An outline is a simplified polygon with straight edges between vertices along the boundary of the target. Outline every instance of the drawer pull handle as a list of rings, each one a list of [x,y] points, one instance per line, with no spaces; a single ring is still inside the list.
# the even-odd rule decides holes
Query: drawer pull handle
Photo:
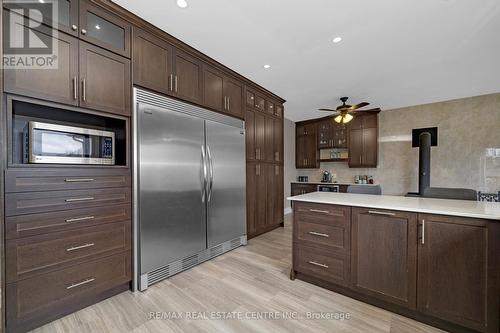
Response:
[[[94,200],[94,197],[84,197],[82,198],[72,198],[64,200],[67,202],[72,202],[87,201]]]
[[[92,277],[80,282],[76,283],[74,283],[66,287],[67,290],[84,285],[91,282],[95,281],[95,278]]]
[[[69,249],[66,249],[67,252],[69,252],[77,250],[86,248],[91,247],[92,247],[96,244],[92,243],[88,243],[83,245],[67,248]]]
[[[390,216],[394,216],[397,214],[389,212],[373,211],[369,210],[371,211],[368,211],[369,214],[382,215]]]
[[[91,178],[74,178],[76,179],[71,178],[67,178],[66,180],[65,178],[65,182],[91,182],[95,180]]]
[[[91,220],[95,218],[94,216],[85,216],[87,217],[72,218],[64,220],[69,223],[82,221]]]
[[[314,261],[309,261],[308,263],[312,265],[318,266],[324,268],[328,269],[329,267],[329,266],[324,264],[318,263]]]
[[[310,212],[314,212],[326,214],[329,214],[329,211],[325,210],[310,209]]]
[[[327,234],[316,232],[314,231],[310,231],[309,234],[322,237],[329,237],[329,235]]]

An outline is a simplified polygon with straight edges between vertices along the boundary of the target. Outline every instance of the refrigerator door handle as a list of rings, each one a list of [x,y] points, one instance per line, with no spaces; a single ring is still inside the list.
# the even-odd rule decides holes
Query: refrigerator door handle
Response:
[[[209,164],[209,185],[208,198],[208,202],[212,201],[211,200],[213,184],[213,163],[211,154],[210,147],[211,146],[207,145],[207,152]]]
[[[207,184],[207,173],[206,156],[205,149],[204,145],[201,145],[201,170],[203,174],[203,179],[201,189],[201,199],[204,204],[205,201],[206,192]]]

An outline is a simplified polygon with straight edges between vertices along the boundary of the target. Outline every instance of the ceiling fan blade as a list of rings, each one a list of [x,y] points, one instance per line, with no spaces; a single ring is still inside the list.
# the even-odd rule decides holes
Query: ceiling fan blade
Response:
[[[319,111],[323,111],[336,112],[336,110],[323,108],[322,109],[318,109]]]
[[[374,112],[381,111],[381,109],[379,108],[373,108],[371,109],[367,109],[351,111],[350,113],[368,112]]]
[[[349,108],[351,110],[355,110],[361,108],[370,104],[371,103],[365,102],[361,102],[363,103],[360,103],[356,105],[354,105]]]

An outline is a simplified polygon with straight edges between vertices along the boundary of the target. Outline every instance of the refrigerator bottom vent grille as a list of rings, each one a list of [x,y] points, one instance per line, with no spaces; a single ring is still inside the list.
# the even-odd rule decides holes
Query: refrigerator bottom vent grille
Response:
[[[203,262],[211,259],[240,246],[246,244],[246,236],[242,236],[223,243],[195,254],[176,261],[147,273],[141,276],[140,290],[143,291],[155,283],[172,276],[178,273],[193,267]]]

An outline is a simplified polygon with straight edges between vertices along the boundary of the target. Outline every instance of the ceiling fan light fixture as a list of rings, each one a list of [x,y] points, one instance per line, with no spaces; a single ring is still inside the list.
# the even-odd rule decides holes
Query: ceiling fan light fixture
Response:
[[[347,113],[343,118],[343,123],[345,124],[349,123],[354,117],[351,114]]]
[[[334,120],[334,121],[338,123],[342,123],[343,117],[342,115],[339,115],[335,117]]]

